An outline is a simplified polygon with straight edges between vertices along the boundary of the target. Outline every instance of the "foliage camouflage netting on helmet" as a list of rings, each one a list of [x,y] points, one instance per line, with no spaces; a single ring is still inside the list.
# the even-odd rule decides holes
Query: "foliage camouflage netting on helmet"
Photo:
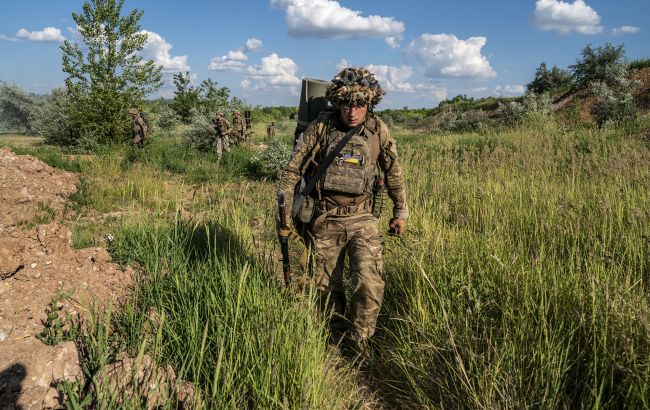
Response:
[[[337,108],[340,104],[363,105],[368,105],[372,107],[379,103],[384,92],[372,73],[364,68],[349,67],[344,69],[334,77],[326,91],[326,98]]]

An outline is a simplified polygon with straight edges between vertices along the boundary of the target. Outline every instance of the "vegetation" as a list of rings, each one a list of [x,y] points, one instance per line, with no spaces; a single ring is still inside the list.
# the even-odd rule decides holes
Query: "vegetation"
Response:
[[[534,79],[527,86],[527,91],[534,94],[553,93],[555,94],[567,91],[573,84],[573,79],[570,72],[554,66],[550,69],[548,69],[546,63],[542,62],[536,70]]]
[[[650,245],[650,146],[644,133],[650,126],[648,115],[612,115],[619,106],[607,107],[608,118],[598,126],[569,127],[556,120],[548,93],[530,93],[516,100],[454,98],[431,110],[385,110],[378,114],[392,119],[407,182],[412,217],[405,238],[386,237],[384,271],[387,287],[377,333],[362,358],[350,358],[329,343],[324,317],[319,314],[309,286],[287,290],[282,286],[275,231],[274,177],[290,153],[292,126],[278,127],[278,138],[267,142],[260,134],[217,161],[207,145],[192,138],[200,133],[211,139],[204,114],[192,114],[190,126],[160,128],[143,151],[116,144],[103,146],[84,161],[54,147],[22,148],[58,166],[82,172],[82,181],[67,213],[76,247],[102,242],[104,233],[111,232],[110,252],[116,262],[141,268],[130,299],[115,313],[95,313],[77,337],[88,385],[60,384],[59,389],[68,407],[116,408],[122,398],[97,396],[94,376],[120,353],[148,354],[159,364],[173,366],[179,379],[193,383],[197,392],[192,404],[198,408],[341,408],[650,408]],[[286,120],[296,112],[288,107],[254,108],[252,112]],[[59,315],[42,336],[55,341],[64,336]],[[440,124],[431,133],[401,128],[405,123],[417,126],[435,118]],[[621,81],[593,81],[582,91],[591,92],[599,84],[612,92]],[[578,63],[583,73],[602,72],[587,67],[599,58],[586,57]],[[161,101],[152,111],[161,118],[169,113],[169,105]],[[121,217],[105,221],[95,215],[115,211]],[[144,401],[123,406],[146,408]],[[297,260],[301,245],[291,244]],[[165,407],[177,408],[174,397]],[[389,214],[379,222],[387,228]],[[601,55],[600,48],[585,55]]]
[[[28,134],[32,134],[32,120],[31,115],[38,103],[36,96],[27,93],[15,85],[10,84],[0,81],[0,128],[23,131]]]
[[[639,70],[641,69],[650,67],[650,58],[648,59],[640,59],[634,60],[629,63],[629,69],[632,70]]]
[[[53,143],[78,145],[84,148],[95,148],[97,144],[116,143],[126,140],[128,133],[128,107],[140,107],[145,96],[161,87],[161,67],[155,65],[153,61],[144,61],[137,52],[142,50],[147,40],[147,34],[140,31],[139,21],[143,14],[141,10],[134,9],[124,16],[121,13],[124,0],[93,0],[83,2],[82,13],[73,13],[72,16],[83,40],[84,46],[66,40],[61,48],[63,53],[63,69],[67,76],[65,81],[67,98],[64,102],[63,108],[66,115],[67,138],[57,141],[56,134],[44,136]]]

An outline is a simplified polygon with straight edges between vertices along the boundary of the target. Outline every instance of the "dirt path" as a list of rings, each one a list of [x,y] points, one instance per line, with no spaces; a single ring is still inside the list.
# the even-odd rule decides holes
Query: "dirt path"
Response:
[[[104,248],[89,248],[77,250],[71,248],[71,233],[61,221],[67,199],[76,189],[77,175],[52,168],[31,156],[19,156],[6,148],[0,148],[0,409],[29,409],[60,408],[58,393],[54,388],[58,380],[73,380],[82,378],[77,349],[72,342],[62,342],[50,347],[36,337],[43,330],[51,300],[59,292],[71,292],[71,296],[60,303],[62,317],[68,312],[74,316],[87,314],[88,303],[92,302],[102,306],[117,302],[124,297],[132,277],[132,270],[121,271]]]

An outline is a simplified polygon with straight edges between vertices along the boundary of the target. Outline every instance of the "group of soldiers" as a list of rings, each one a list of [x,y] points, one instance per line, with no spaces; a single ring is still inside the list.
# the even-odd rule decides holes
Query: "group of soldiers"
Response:
[[[247,137],[247,127],[246,120],[239,111],[234,111],[232,117],[232,123],[229,122],[222,111],[217,111],[215,117],[212,122],[212,125],[215,130],[215,139],[214,146],[217,159],[221,159],[223,151],[230,152],[230,147],[245,141]]]
[[[222,111],[217,111],[215,117],[212,121],[212,126],[215,130],[214,148],[218,159],[222,157],[223,151],[230,152],[230,147],[245,141],[248,135],[246,121],[243,115],[238,111],[234,111],[232,117],[232,121],[229,122]],[[131,117],[131,145],[138,148],[143,148],[147,137],[147,125],[136,108],[130,108],[128,112]]]

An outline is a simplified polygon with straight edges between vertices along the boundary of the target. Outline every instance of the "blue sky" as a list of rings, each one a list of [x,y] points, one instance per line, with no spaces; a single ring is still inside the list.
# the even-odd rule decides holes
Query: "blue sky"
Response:
[[[165,96],[173,96],[171,77],[177,71],[189,71],[197,84],[208,77],[231,89],[231,93],[254,105],[296,105],[302,77],[330,80],[344,65],[365,66],[375,73],[387,94],[378,108],[409,107],[433,107],[442,99],[464,94],[478,98],[490,95],[521,95],[541,61],[564,68],[574,63],[585,45],[625,44],[628,59],[650,58],[650,28],[645,25],[650,12],[650,0],[469,0],[461,1],[387,0],[267,0],[208,1],[125,0],[123,12],[136,8],[144,10],[141,27],[149,33],[149,41],[142,55],[164,66],[166,83],[159,93]],[[61,70],[61,41],[78,39],[71,13],[81,11],[82,0],[26,0],[5,2],[0,19],[0,79],[39,94],[61,86],[66,75]]]

